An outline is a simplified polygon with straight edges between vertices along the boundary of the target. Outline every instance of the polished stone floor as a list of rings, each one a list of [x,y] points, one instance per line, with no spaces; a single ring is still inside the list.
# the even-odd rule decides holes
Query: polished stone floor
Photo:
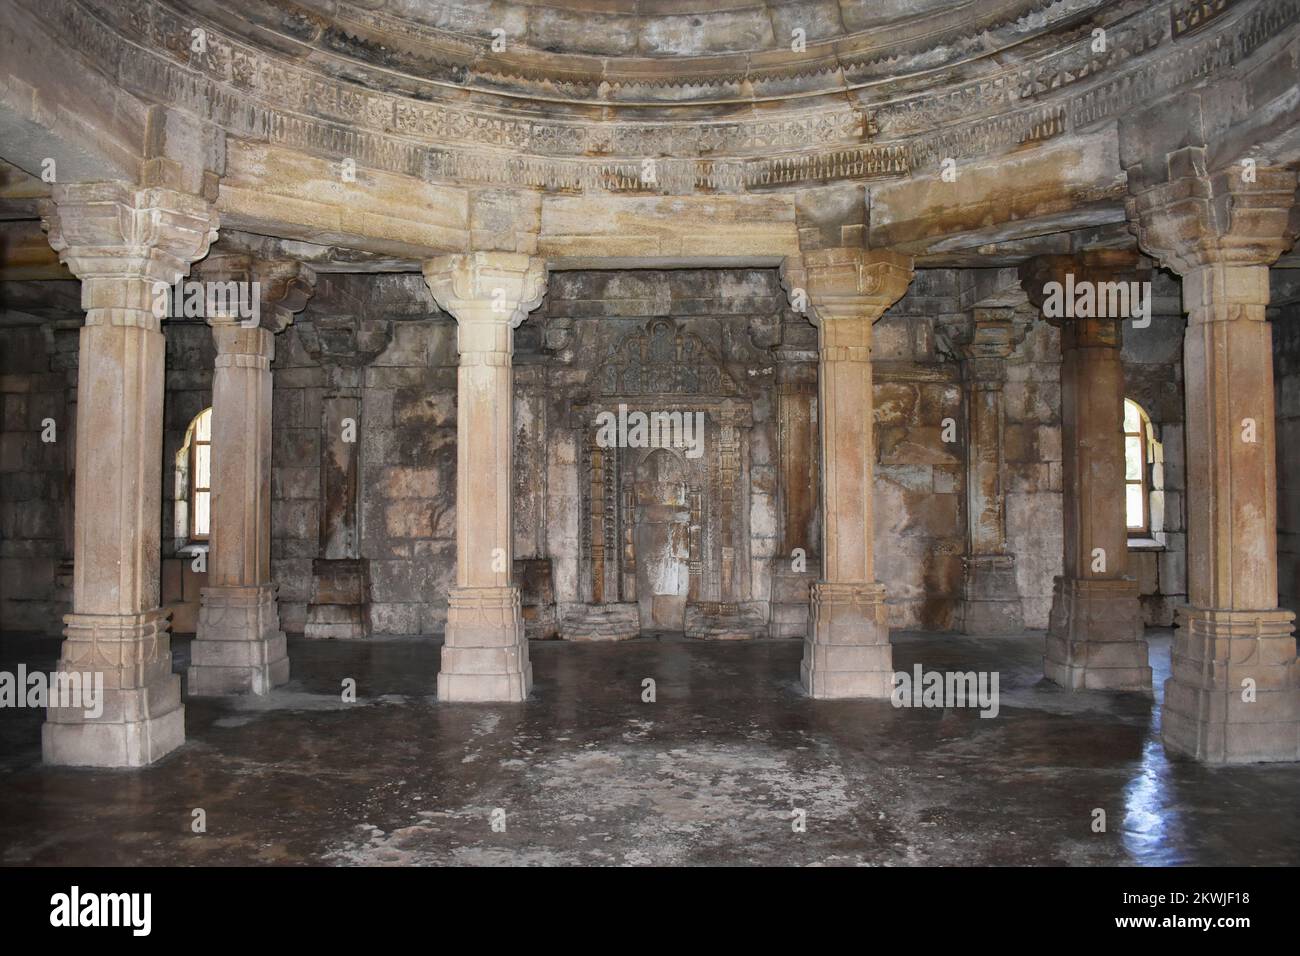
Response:
[[[185,747],[143,771],[92,771],[39,766],[39,711],[0,709],[0,863],[6,864],[958,864],[1299,864],[1300,860],[1300,765],[1212,769],[1166,757],[1156,735],[1158,716],[1150,698],[1065,692],[1040,680],[1041,633],[998,638],[897,634],[895,668],[998,671],[1001,713],[984,719],[971,709],[896,709],[887,702],[811,702],[798,689],[799,641],[705,643],[653,638],[618,645],[534,643],[535,697],[525,705],[439,705],[432,695],[440,645],[428,639],[388,639],[365,643],[291,641],[294,679],[265,700],[188,700]],[[58,642],[10,636],[0,639],[0,670],[51,666]],[[1169,634],[1150,633],[1158,682],[1168,674]],[[339,690],[347,677],[356,680],[358,701],[344,704]],[[657,701],[642,702],[642,680],[655,679]],[[194,809],[205,811],[206,834],[191,832]],[[1106,811],[1106,833],[1091,831],[1096,808]],[[806,811],[806,832],[793,832],[794,809]],[[176,641],[176,667],[184,667],[189,642]]]

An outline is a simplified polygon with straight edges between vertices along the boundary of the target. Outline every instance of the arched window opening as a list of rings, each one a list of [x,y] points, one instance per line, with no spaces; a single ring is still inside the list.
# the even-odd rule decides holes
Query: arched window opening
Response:
[[[207,543],[210,533],[211,487],[211,407],[200,412],[188,426],[184,443],[176,455],[176,482],[175,509],[176,539],[183,544]]]
[[[1125,398],[1123,416],[1125,463],[1125,504],[1127,529],[1131,538],[1152,539],[1162,535],[1164,529],[1163,444],[1156,440],[1154,427],[1146,411],[1137,403]]]

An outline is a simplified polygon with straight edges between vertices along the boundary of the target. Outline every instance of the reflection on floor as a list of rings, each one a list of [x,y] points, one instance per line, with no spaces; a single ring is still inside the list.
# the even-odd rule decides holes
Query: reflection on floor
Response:
[[[439,705],[432,697],[440,644],[426,639],[291,643],[294,680],[265,700],[187,700],[185,747],[146,771],[48,769],[39,765],[39,711],[0,709],[0,864],[648,864],[1297,864],[1300,858],[1300,765],[1211,769],[1166,757],[1156,737],[1158,712],[1149,698],[1066,693],[1040,680],[1041,633],[999,638],[896,634],[896,669],[997,671],[1001,711],[987,720],[974,709],[896,709],[887,702],[811,702],[798,691],[799,641],[713,642],[645,639],[615,644],[534,643],[535,695],[526,705]],[[58,642],[7,636],[0,643],[0,670],[51,666]],[[1169,634],[1149,633],[1158,685],[1168,673]],[[345,678],[356,679],[357,703],[340,700]],[[192,833],[193,810],[205,810],[206,834]],[[176,641],[176,667],[183,673],[189,642]],[[1092,832],[1097,807],[1106,811],[1106,833]],[[643,702],[643,679],[655,680],[655,703]],[[806,832],[794,832],[795,809],[806,811]]]

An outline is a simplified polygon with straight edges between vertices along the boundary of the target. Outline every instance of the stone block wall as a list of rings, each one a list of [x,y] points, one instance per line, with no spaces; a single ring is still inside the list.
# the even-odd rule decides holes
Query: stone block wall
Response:
[[[777,367],[786,368],[786,381],[811,386],[815,376],[815,329],[789,311],[773,269],[556,272],[544,303],[515,334],[515,557],[556,596],[559,611],[580,600],[581,452],[571,420],[571,405],[613,343],[655,316],[670,316],[703,338],[751,394],[753,421],[747,429],[747,497],[736,520],[748,543],[747,598],[770,601],[774,569],[790,556],[781,552],[783,517]],[[433,304],[419,276],[352,277],[367,324],[386,330],[356,370],[360,396],[358,549],[370,563],[372,628],[378,634],[437,634],[446,622],[446,594],[455,574],[456,325]],[[892,627],[948,630],[961,596],[966,519],[961,375],[942,334],[969,281],[955,270],[921,270],[906,296],[875,327],[876,545],[878,575],[888,589]],[[38,423],[48,414],[60,420],[75,360],[75,328],[48,351],[49,332],[35,326],[7,329],[0,354],[0,559],[5,565],[0,625],[56,632],[68,597],[58,589],[64,464],[59,449],[40,446]],[[1007,363],[1005,394],[1006,521],[1027,627],[1046,627],[1054,577],[1061,565],[1061,452],[1058,333],[1024,308],[1025,337]],[[341,307],[326,294],[275,340],[272,465],[272,567],[284,630],[301,634],[311,596],[313,558],[320,556],[322,407],[338,383],[321,364],[314,315]],[[1168,305],[1147,333],[1127,335],[1124,356],[1131,393],[1150,413],[1165,447],[1166,538],[1163,551],[1134,553],[1133,572],[1142,584],[1149,623],[1166,623],[1183,591],[1180,316]],[[175,458],[192,418],[211,403],[213,344],[203,322],[170,321],[166,327],[168,350],[163,473],[163,596],[184,631],[200,585],[175,536]],[[1284,595],[1297,599],[1300,467],[1284,457],[1300,446],[1287,429],[1300,417],[1300,338],[1278,323],[1280,531]],[[946,419],[957,422],[958,442],[942,440]]]
[[[948,270],[921,270],[904,298],[876,323],[873,332],[873,387],[876,458],[874,495],[876,574],[886,588],[890,627],[901,629],[944,630],[953,628],[963,582],[962,557],[965,551],[964,450],[962,399],[959,366],[942,355],[935,327],[957,296],[956,275]],[[951,441],[944,441],[945,424],[951,419]]]
[[[76,335],[57,341],[39,326],[6,326],[0,334],[0,630],[34,631],[56,636],[62,632],[64,614],[70,609],[68,583],[59,581],[59,564],[66,555],[64,524],[66,495],[65,456],[72,452],[67,398],[69,381],[75,381]],[[46,419],[54,420],[53,442],[43,441]],[[64,373],[71,365],[72,378]]]
[[[455,575],[456,391],[456,325],[449,317],[394,323],[391,345],[366,367],[362,402],[361,487],[361,554],[370,560],[372,628],[377,633],[416,634],[441,633],[446,621],[446,595]]]
[[[1277,310],[1270,310],[1273,316],[1274,360],[1277,442],[1278,585],[1280,606],[1300,614],[1300,303],[1292,303]]]

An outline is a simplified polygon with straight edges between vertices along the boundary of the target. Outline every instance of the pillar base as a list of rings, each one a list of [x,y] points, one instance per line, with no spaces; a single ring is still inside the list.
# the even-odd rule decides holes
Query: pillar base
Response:
[[[437,684],[438,699],[447,702],[519,702],[527,698],[532,686],[532,671],[522,620],[519,587],[507,586],[480,588],[453,587],[449,592],[448,616]]]
[[[965,572],[963,599],[958,612],[958,624],[960,632],[966,634],[1000,634],[1017,633],[1024,629],[1023,609],[1015,576],[1015,556],[1011,554],[968,555],[963,561]]]
[[[284,633],[280,629],[274,584],[243,587],[207,587],[202,589],[197,635],[191,646],[191,666],[188,671],[188,693],[192,696],[221,696],[239,694],[263,695],[288,681],[290,668]]]
[[[42,731],[43,760],[50,765],[101,767],[142,767],[154,762],[184,743],[184,710],[181,700],[179,675],[172,674],[168,613],[160,608],[142,614],[122,615],[72,614],[65,616],[65,639],[57,666],[59,672],[102,675],[102,712],[96,717],[87,717],[84,707],[49,707]]]
[[[1172,654],[1172,675],[1166,682],[1161,734],[1166,749],[1212,764],[1229,764],[1300,760],[1300,667],[1297,663],[1292,611],[1280,609],[1230,611],[1180,607]],[[1248,689],[1242,685],[1248,678],[1254,682],[1253,700],[1243,699]]]
[[[884,586],[877,582],[850,584],[818,581],[811,588],[809,633],[804,642],[804,654],[801,666],[801,682],[809,696],[819,699],[855,698],[889,698],[893,687],[892,647],[889,640]]]
[[[314,639],[364,639],[369,637],[371,632],[369,609],[370,599],[368,558],[319,559],[313,560],[313,577],[311,601],[308,606],[304,637]]]
[[[1057,576],[1044,659],[1044,675],[1051,681],[1070,690],[1088,690],[1152,692],[1152,677],[1144,631],[1137,583],[1129,579],[1069,579]]]

